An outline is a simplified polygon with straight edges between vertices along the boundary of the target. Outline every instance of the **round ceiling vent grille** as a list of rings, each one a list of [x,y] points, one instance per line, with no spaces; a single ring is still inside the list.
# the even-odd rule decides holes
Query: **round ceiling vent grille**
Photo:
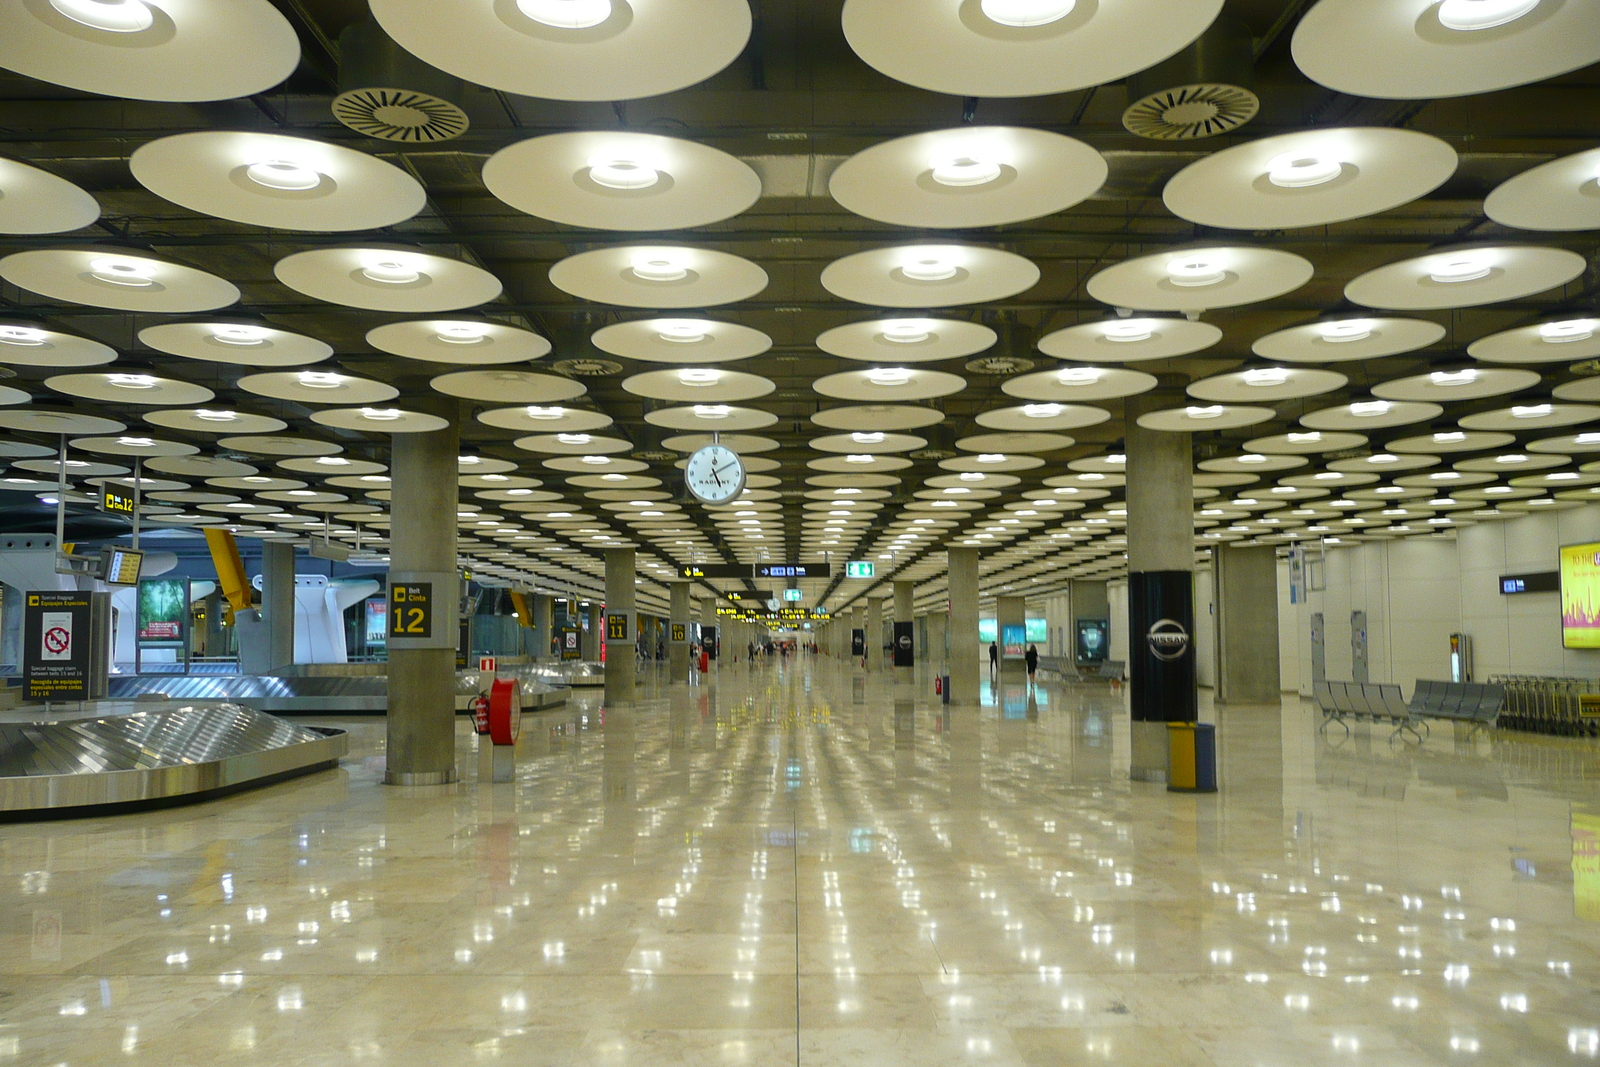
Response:
[[[1030,371],[1035,365],[1034,361],[1022,357],[1006,355],[983,356],[965,363],[965,369],[974,373],[990,375],[1009,375]]]
[[[641,449],[630,453],[632,458],[646,462],[670,462],[679,458],[677,453],[659,449]]]
[[[1123,124],[1130,132],[1149,139],[1178,140],[1205,138],[1234,130],[1251,120],[1259,112],[1259,99],[1254,93],[1238,86],[1220,83],[1204,83],[1171,87],[1148,95],[1129,106],[1123,116]]]
[[[931,447],[910,451],[907,455],[914,459],[940,460],[950,458],[958,454],[952,450]]]
[[[623,371],[623,365],[613,361],[595,358],[572,358],[557,361],[550,366],[557,372],[571,376],[586,377],[601,377],[614,375]]]
[[[430,94],[404,89],[376,88],[359,88],[340,94],[332,103],[333,114],[344,125],[361,134],[389,141],[419,143],[437,142],[454,138],[465,132],[470,124],[467,114],[453,103]]]

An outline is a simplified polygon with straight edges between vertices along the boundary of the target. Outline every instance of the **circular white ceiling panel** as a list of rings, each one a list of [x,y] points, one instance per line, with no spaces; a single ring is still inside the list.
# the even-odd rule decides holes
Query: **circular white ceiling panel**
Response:
[[[266,227],[324,232],[374,229],[399,223],[419,213],[427,202],[423,187],[405,171],[370,154],[307,138],[252,132],[206,131],[165,137],[143,145],[132,154],[128,164],[136,180],[156,195],[190,210],[227,220]]]
[[[270,434],[286,428],[287,424],[282,420],[267,416],[240,412],[221,407],[214,409],[182,409],[153,411],[144,415],[144,420],[154,425],[197,433],[214,434],[231,433]]]
[[[884,404],[862,404],[818,410],[810,416],[810,421],[825,428],[844,430],[876,430],[895,431],[916,429],[937,424],[944,420],[944,413],[932,407]]]
[[[198,447],[187,443],[162,440],[135,435],[125,435],[116,437],[88,437],[75,439],[71,443],[72,448],[106,455],[152,457],[173,457],[193,455],[199,452]]]
[[[1309,78],[1331,89],[1357,96],[1406,100],[1477,94],[1538,81],[1600,61],[1600,6],[1568,0],[1321,0],[1301,19],[1291,42],[1295,62]]]
[[[1137,417],[1138,425],[1147,429],[1170,432],[1201,432],[1239,428],[1258,424],[1272,419],[1277,413],[1271,408],[1237,405],[1209,404],[1148,412]]]
[[[31,292],[78,304],[126,311],[189,313],[213,310],[235,303],[241,294],[235,286],[218,276],[139,253],[105,249],[45,249],[19,252],[0,260],[0,277]]]
[[[1541,377],[1539,372],[1495,367],[1467,367],[1439,370],[1372,385],[1373,395],[1383,399],[1408,401],[1415,400],[1441,402],[1476,400],[1518,391],[1537,385]]]
[[[1039,281],[1040,271],[1031,261],[1013,253],[979,246],[955,244],[913,244],[876,249],[849,255],[830,264],[821,273],[822,286],[837,297],[868,305],[902,308],[943,307],[1002,299],[1030,289]]]
[[[367,333],[365,340],[375,348],[393,355],[429,362],[466,365],[489,365],[529,361],[543,357],[551,351],[550,342],[538,334],[498,323],[479,320],[440,319],[399,322],[374,328]]]
[[[1215,402],[1243,402],[1270,403],[1319,395],[1340,388],[1348,382],[1348,376],[1334,371],[1296,367],[1251,367],[1243,370],[1219,375],[1197,381],[1187,387],[1188,394],[1198,399]]]
[[[562,260],[550,268],[549,279],[560,290],[581,299],[620,306],[666,309],[707,307],[747,300],[766,289],[769,280],[765,271],[754,263],[730,254],[691,246],[614,246],[578,254]]]
[[[862,217],[898,225],[925,228],[958,228],[1001,225],[1058,213],[1092,196],[1104,183],[1109,169],[1099,152],[1080,141],[1054,133],[1025,128],[965,126],[916,134],[879,144],[852,156],[832,172],[828,190],[840,205]]]
[[[201,404],[212,400],[215,394],[208,388],[179,380],[164,378],[146,373],[110,373],[86,372],[50,377],[43,382],[47,387],[68,395],[115,404],[148,405],[164,406]]]
[[[1054,403],[1034,403],[1011,407],[989,409],[977,415],[975,420],[978,425],[990,429],[1008,431],[1053,431],[1082,428],[1102,424],[1110,419],[1110,413],[1104,409],[1082,405]]]
[[[1554,403],[1537,401],[1530,402],[1492,411],[1476,413],[1461,418],[1458,423],[1464,430],[1481,431],[1517,432],[1587,424],[1600,421],[1600,408],[1592,405]]]
[[[310,404],[341,405],[380,403],[398,397],[399,390],[385,382],[360,378],[335,372],[306,370],[269,372],[244,376],[237,381],[238,388],[255,395]]]
[[[1514,299],[1553,289],[1581,275],[1587,264],[1583,255],[1563,249],[1515,245],[1511,246],[1470,246],[1424,255],[1371,270],[1353,279],[1345,288],[1345,296],[1354,303],[1370,307],[1400,310],[1460,308]]]
[[[519,407],[498,408],[480,412],[477,419],[486,425],[521,431],[536,431],[547,434],[560,432],[573,433],[603,429],[613,424],[611,417],[596,411],[553,405],[528,405]]]
[[[1076,441],[1068,435],[1045,432],[996,432],[965,437],[956,441],[956,447],[967,451],[985,454],[1004,453],[1031,453],[1055,451],[1072,446]]]
[[[966,379],[954,374],[911,367],[872,367],[865,369],[841,372],[819,378],[812,383],[813,389],[821,395],[846,400],[892,402],[896,403],[937,398],[959,392],[966,387]]]
[[[474,0],[441,10],[438,0],[372,0],[371,11],[386,32],[407,51],[431,65],[480,85],[518,95],[568,101],[615,101],[662,95],[710,78],[738,57],[751,34],[752,16],[745,0],[699,0],[691,6],[650,0]]]
[[[1072,366],[1017,376],[1003,381],[1001,388],[1006,394],[1027,400],[1074,403],[1115,399],[1147,392],[1158,384],[1157,377],[1129,369],[1098,366]]]
[[[1416,200],[1444,183],[1456,170],[1458,158],[1454,148],[1436,137],[1410,130],[1382,127],[1313,129],[1264,138],[1211,154],[1184,168],[1167,183],[1162,197],[1167,207],[1177,216],[1202,225],[1243,230],[1281,229],[1323,225],[1379,213]]]
[[[300,59],[299,40],[289,22],[266,0],[17,0],[0,6],[0,66],[24,75],[86,92],[129,99],[184,102],[222,100],[253,96],[275,86],[293,73]]]
[[[101,365],[115,360],[118,354],[111,347],[89,339],[56,331],[36,324],[16,321],[0,321],[0,364],[61,368]]]
[[[1368,439],[1361,433],[1341,433],[1310,430],[1302,432],[1291,432],[1249,440],[1242,446],[1246,452],[1271,455],[1309,455],[1342,451],[1364,445]]]
[[[92,196],[74,184],[39,168],[0,157],[0,234],[28,235],[62,233],[83,228],[95,222],[101,215],[100,205]]]
[[[151,348],[172,355],[210,362],[261,367],[295,366],[319,362],[332,356],[334,350],[323,341],[279,329],[252,324],[228,322],[183,322],[152,325],[139,330],[139,340]]]
[[[1041,352],[1059,359],[1089,362],[1132,362],[1169,358],[1193,353],[1210,347],[1222,339],[1223,331],[1213,324],[1178,318],[1136,316],[1095,321],[1057,330],[1041,338],[1037,346]]]
[[[776,383],[759,375],[713,368],[685,367],[644,372],[630,377],[622,381],[622,387],[630,393],[651,398],[686,403],[732,403],[756,399],[775,391]]]
[[[431,313],[471,307],[496,299],[503,286],[491,273],[461,261],[412,250],[377,247],[336,247],[297,252],[277,262],[274,271],[279,281],[296,292],[335,304],[362,309],[406,313]]]
[[[1313,412],[1301,418],[1301,424],[1315,430],[1356,430],[1360,431],[1406,425],[1431,419],[1442,413],[1443,408],[1440,404],[1415,401],[1392,401],[1379,399],[1358,401]]]
[[[218,447],[252,454],[299,457],[333,457],[344,450],[341,445],[306,437],[283,435],[249,435],[218,439]],[[326,470],[332,473],[352,473],[351,465],[344,463],[331,463],[302,469]]]
[[[1274,298],[1301,287],[1313,276],[1314,268],[1310,261],[1292,253],[1256,247],[1221,245],[1172,250],[1130,259],[1102,270],[1090,278],[1086,286],[1091,296],[1111,306],[1158,311],[1188,311],[1238,306]]]
[[[759,409],[712,403],[660,409],[645,413],[645,421],[649,424],[677,430],[710,431],[746,431],[766,428],[778,422],[778,415]]]
[[[657,318],[623,322],[604,327],[593,334],[590,340],[601,350],[621,357],[659,363],[716,363],[748,358],[761,354],[771,348],[772,340],[765,333],[742,325],[698,318]]]
[[[1323,320],[1274,332],[1257,339],[1251,346],[1254,354],[1270,360],[1303,363],[1347,362],[1403,353],[1428,347],[1444,337],[1447,329],[1442,325],[1428,320],[1376,317]]]
[[[1600,356],[1600,317],[1573,317],[1507,330],[1478,339],[1468,346],[1468,354],[1476,359],[1497,363],[1540,363],[1584,360]]]
[[[754,170],[734,156],[696,142],[650,134],[621,131],[584,131],[549,135],[518,142],[496,152],[483,167],[483,180],[491,193],[516,210],[561,224],[605,230],[673,230],[709,224],[740,214],[761,198],[762,184]],[[550,0],[575,4],[583,0]]]
[[[842,18],[844,33],[852,49],[869,65],[892,79],[923,89],[963,97],[1024,97],[1059,93],[1120,80],[1177,53],[1207,29],[1222,7],[1222,0],[971,0],[846,0]]]
[[[574,399],[585,394],[588,387],[572,379],[556,375],[502,369],[492,370],[458,371],[433,378],[430,384],[435,391],[464,399],[506,404],[546,405]]]
[[[832,355],[867,362],[930,362],[974,355],[992,347],[998,337],[993,330],[981,324],[952,319],[903,317],[861,321],[830,329],[817,336],[817,348]]]
[[[1384,447],[1394,453],[1429,453],[1466,452],[1505,447],[1514,443],[1514,435],[1499,433],[1456,431],[1443,431],[1389,441]]]
[[[432,432],[446,428],[449,424],[443,417],[392,407],[363,407],[354,409],[341,408],[318,410],[311,415],[313,422],[335,428],[394,434]]]
[[[1537,231],[1567,231],[1600,229],[1600,149],[1593,149],[1557,159],[1524,172],[1504,182],[1489,194],[1484,204],[1485,214],[1494,221],[1509,227]]]

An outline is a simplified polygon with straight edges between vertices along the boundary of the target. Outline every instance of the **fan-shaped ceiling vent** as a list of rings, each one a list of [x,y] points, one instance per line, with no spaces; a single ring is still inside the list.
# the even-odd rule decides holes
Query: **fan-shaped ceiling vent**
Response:
[[[551,366],[557,372],[571,376],[586,377],[601,377],[615,375],[623,370],[623,364],[604,359],[580,357],[556,361]]]
[[[679,458],[677,453],[661,449],[645,448],[629,453],[632,458],[646,462],[670,462]]]
[[[470,124],[467,115],[456,105],[441,98],[413,90],[389,88],[361,88],[336,96],[332,105],[333,115],[344,125],[357,132],[374,138],[399,142],[426,143],[452,139],[465,132]]]
[[[1179,86],[1158,91],[1135,102],[1124,112],[1123,125],[1131,132],[1148,139],[1183,140],[1210,137],[1236,129],[1251,120],[1259,112],[1259,100],[1253,92],[1235,85],[1211,83]]]
[[[989,375],[1011,375],[1031,370],[1035,365],[1034,361],[1023,357],[1007,355],[991,355],[973,359],[965,364],[965,369],[974,373]]]

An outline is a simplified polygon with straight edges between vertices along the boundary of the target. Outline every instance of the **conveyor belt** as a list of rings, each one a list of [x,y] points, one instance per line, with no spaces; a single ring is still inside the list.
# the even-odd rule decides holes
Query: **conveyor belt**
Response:
[[[168,675],[121,676],[110,679],[109,697],[116,700],[165,699],[185,701],[225,701],[276,714],[385,714],[388,701],[387,676],[381,675],[342,676],[338,675],[288,676],[264,675],[204,676]],[[516,677],[522,682],[524,709],[537,710],[565,703],[568,691],[562,684],[552,684],[543,667],[520,667],[499,673]],[[480,674],[475,671],[456,674],[457,712],[465,712],[480,689]]]
[[[8,713],[0,724],[0,820],[22,820],[64,815],[89,815],[106,806],[170,803],[228,792],[334,766],[348,750],[348,738],[342,730],[303,727],[237,704],[182,704],[143,709],[131,704],[101,704],[107,714],[48,717],[32,708]]]

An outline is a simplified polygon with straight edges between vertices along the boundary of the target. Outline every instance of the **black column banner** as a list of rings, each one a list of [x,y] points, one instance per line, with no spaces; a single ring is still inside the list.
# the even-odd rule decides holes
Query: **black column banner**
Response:
[[[1196,722],[1197,710],[1193,604],[1193,573],[1188,571],[1130,572],[1129,577],[1129,657],[1128,670],[1132,720],[1155,722]]]
[[[893,623],[894,633],[893,664],[896,667],[910,667],[915,666],[913,622],[908,622],[897,621]]]
[[[863,629],[852,629],[851,634],[851,653],[852,657],[860,658],[866,654],[866,631]]]

